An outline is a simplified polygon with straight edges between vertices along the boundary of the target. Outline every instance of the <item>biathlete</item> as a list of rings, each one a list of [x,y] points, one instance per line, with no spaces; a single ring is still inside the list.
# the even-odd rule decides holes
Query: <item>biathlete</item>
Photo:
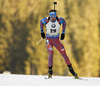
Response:
[[[63,45],[60,41],[59,37],[60,33],[60,27],[62,23],[62,28],[61,39],[62,41],[65,37],[66,22],[63,18],[59,17],[61,18],[57,17],[57,11],[55,10],[50,10],[49,13],[49,17],[47,17],[43,18],[40,22],[41,36],[43,39],[46,38],[46,46],[49,54],[48,61],[48,78],[52,77],[53,71],[52,67],[53,69],[53,46],[56,47],[56,48],[61,54],[64,58],[65,62],[69,68],[70,73],[76,78],[78,78],[77,74],[75,73],[73,69],[70,61],[66,53]],[[43,30],[43,26],[45,23],[46,29],[46,36],[45,38],[45,34]]]

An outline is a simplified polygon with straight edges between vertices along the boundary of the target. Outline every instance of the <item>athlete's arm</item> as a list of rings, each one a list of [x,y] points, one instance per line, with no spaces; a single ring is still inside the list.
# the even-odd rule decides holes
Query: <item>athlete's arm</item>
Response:
[[[47,17],[46,17],[41,20],[40,21],[40,27],[41,33],[44,33],[43,29],[43,25],[46,24],[47,20]]]
[[[66,21],[62,18],[60,16],[59,20],[62,25],[62,33],[65,33],[66,25]]]

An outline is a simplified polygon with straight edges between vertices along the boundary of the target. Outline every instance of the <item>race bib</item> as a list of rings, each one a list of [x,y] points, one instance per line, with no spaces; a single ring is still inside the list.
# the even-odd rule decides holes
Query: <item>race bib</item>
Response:
[[[49,21],[46,25],[46,33],[52,36],[54,35],[58,35],[60,32],[60,26],[58,22],[57,23],[57,19],[56,22],[52,23],[54,22]]]

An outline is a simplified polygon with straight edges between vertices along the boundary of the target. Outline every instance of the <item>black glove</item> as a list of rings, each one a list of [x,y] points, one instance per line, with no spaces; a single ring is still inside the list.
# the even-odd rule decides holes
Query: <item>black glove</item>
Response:
[[[41,36],[44,40],[45,36],[44,31],[42,34],[41,32]]]
[[[61,35],[61,39],[62,41],[65,37],[65,34],[63,32]]]

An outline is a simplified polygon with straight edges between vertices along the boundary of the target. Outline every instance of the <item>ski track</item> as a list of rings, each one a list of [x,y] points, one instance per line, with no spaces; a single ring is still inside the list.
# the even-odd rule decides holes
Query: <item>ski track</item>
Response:
[[[77,79],[73,79],[73,77],[63,76],[53,76],[53,78],[51,79],[46,79],[44,78],[48,76],[36,75],[25,75],[11,74],[0,74],[0,86],[100,86],[100,79],[99,77],[95,78],[97,77],[83,77],[82,76],[83,80]],[[87,79],[89,80],[86,80]]]

